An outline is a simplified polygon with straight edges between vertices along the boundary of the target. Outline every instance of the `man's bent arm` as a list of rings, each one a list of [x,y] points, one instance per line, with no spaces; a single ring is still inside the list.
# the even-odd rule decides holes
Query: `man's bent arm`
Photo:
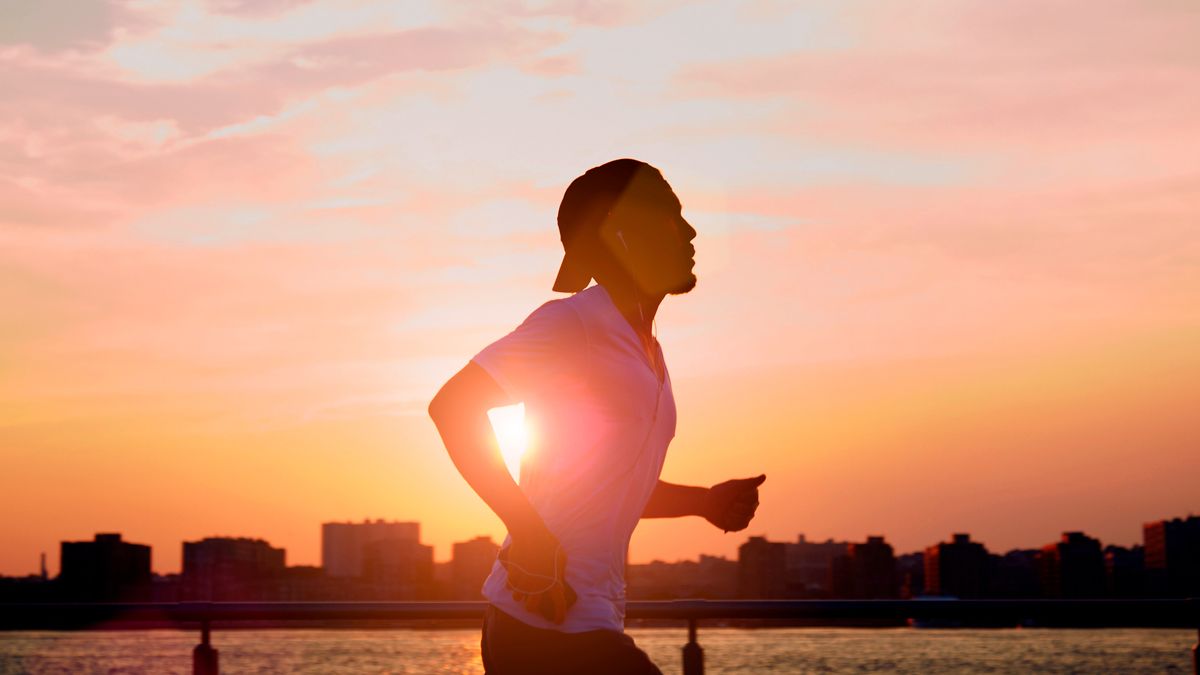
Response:
[[[451,459],[465,480],[500,518],[514,537],[530,536],[540,538],[548,533],[546,526],[511,476],[505,464],[487,414],[489,409],[512,403],[497,383],[476,362],[469,363],[445,384],[430,403],[428,412],[437,427]]]
[[[641,518],[665,518],[695,515],[703,516],[706,512],[709,489],[705,487],[690,486],[674,484],[659,480],[656,485],[647,504],[642,513]]]

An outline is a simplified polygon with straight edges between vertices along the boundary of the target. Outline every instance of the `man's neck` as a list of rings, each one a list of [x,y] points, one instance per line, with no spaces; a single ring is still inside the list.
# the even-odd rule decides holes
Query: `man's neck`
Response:
[[[665,295],[648,295],[644,293],[631,281],[623,283],[609,281],[603,285],[619,311],[634,328],[638,333],[648,337],[652,335],[652,324],[658,309]]]

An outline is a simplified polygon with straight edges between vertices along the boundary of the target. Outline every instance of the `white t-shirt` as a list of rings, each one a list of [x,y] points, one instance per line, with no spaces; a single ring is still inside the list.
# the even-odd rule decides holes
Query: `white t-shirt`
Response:
[[[497,560],[483,587],[484,596],[494,605],[530,626],[572,633],[600,629],[623,631],[625,610],[625,565],[630,537],[657,482],[677,421],[669,374],[660,383],[636,333],[602,286],[594,285],[574,295],[542,304],[514,331],[479,352],[472,360],[489,373],[514,401],[523,401],[531,433],[521,465],[519,484],[552,533],[558,538],[567,557],[566,579],[579,596],[562,625],[553,623],[514,600],[505,585],[507,572]],[[659,362],[663,364],[661,347],[657,345]]]

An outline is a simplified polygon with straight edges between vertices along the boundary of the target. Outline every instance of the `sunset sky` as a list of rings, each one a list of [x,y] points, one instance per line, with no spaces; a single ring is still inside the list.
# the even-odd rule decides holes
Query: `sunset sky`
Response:
[[[43,551],[56,575],[59,543],[113,530],[152,547],[155,572],[179,571],[181,541],[216,535],[261,537],[288,550],[288,564],[319,564],[320,522],[369,518],[416,520],[441,561],[455,542],[504,529],[453,468],[424,409],[442,381],[548,298],[561,253],[554,216],[565,185],[591,165],[633,156],[661,168],[697,232],[697,289],[663,303],[657,326],[675,386],[679,423],[662,478],[695,485],[766,473],[759,515],[746,532],[725,535],[698,519],[642,522],[631,546],[633,562],[735,554],[747,535],[852,539],[883,533],[901,554],[966,531],[995,550],[1042,545],[1073,529],[1125,546],[1141,540],[1142,522],[1200,511],[1200,4],[1193,0],[1065,2],[393,2],[212,0],[185,2],[5,2],[0,27],[0,555],[0,575],[32,574]]]

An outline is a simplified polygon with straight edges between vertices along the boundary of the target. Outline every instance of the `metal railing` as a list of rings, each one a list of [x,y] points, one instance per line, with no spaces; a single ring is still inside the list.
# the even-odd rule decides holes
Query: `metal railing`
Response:
[[[913,600],[708,600],[640,601],[627,604],[627,618],[686,622],[689,636],[682,653],[683,675],[703,675],[703,651],[696,639],[700,620],[888,621],[959,622],[972,625],[1011,626],[1032,623],[1043,626],[1108,627],[1180,626],[1198,629],[1198,643],[1192,647],[1194,673],[1200,675],[1200,599],[1000,600],[917,599]],[[0,629],[113,627],[119,625],[147,625],[200,628],[202,640],[193,651],[193,675],[218,675],[219,669],[218,650],[211,645],[214,625],[262,622],[283,627],[301,622],[405,621],[482,619],[485,602],[180,602],[176,603],[0,603]]]

